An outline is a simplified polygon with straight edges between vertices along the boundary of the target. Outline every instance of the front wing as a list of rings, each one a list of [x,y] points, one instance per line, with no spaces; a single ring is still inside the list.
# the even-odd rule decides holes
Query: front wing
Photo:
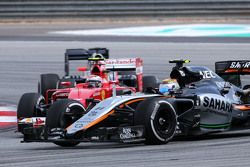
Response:
[[[72,138],[66,135],[65,131],[62,129],[54,129],[49,135],[46,131],[46,127],[33,127],[25,128],[24,131],[24,138],[22,142],[48,142],[67,141],[88,142],[107,142],[105,141],[114,142],[131,143],[140,142],[144,141],[144,127],[142,126],[138,126],[116,127],[101,127],[93,131],[89,131],[85,133],[82,137],[78,139]]]

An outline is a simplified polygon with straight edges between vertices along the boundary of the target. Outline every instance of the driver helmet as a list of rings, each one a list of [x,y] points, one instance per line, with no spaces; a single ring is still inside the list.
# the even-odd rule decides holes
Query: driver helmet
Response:
[[[159,86],[159,90],[162,94],[167,95],[168,95],[170,91],[175,91],[179,89],[180,87],[176,79],[166,79],[164,80],[163,80],[161,84]]]
[[[102,54],[98,53],[93,53],[92,56],[92,58],[97,58],[104,59],[104,56]]]
[[[86,81],[87,82],[89,86],[94,87],[101,87],[102,85],[102,78],[100,76],[94,75],[92,75],[88,77]]]

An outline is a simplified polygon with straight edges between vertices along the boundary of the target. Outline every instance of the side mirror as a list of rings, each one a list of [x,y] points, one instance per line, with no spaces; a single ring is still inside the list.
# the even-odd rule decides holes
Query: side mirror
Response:
[[[67,87],[71,86],[71,82],[65,81],[67,82],[61,82],[60,85],[63,86]]]
[[[229,93],[229,89],[228,88],[224,88],[221,90],[221,94],[225,94]]]
[[[132,93],[132,91],[130,90],[123,90],[123,94],[126,95],[131,95]]]
[[[224,94],[222,95],[229,93],[231,86],[229,82],[225,82],[225,84],[222,90],[221,89],[221,94]]]

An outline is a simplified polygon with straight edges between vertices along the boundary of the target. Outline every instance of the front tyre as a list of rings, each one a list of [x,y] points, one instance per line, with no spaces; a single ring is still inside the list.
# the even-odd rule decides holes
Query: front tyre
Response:
[[[40,109],[39,105],[40,106],[43,104],[45,104],[45,100],[43,96],[41,94],[37,93],[27,93],[23,94],[19,101],[17,109],[17,120],[19,120],[23,118],[40,117],[45,116]],[[26,128],[23,126],[18,124],[18,132],[24,133],[23,132],[23,128]]]
[[[66,99],[62,99],[57,101],[49,108],[46,120],[46,128],[49,130],[51,130],[55,128],[65,129],[74,122],[84,115],[86,111],[85,110],[84,106],[79,102],[75,100]],[[80,143],[77,141],[71,141],[78,138],[71,137],[73,138],[66,138],[70,141],[59,141],[53,142],[57,145],[64,147],[70,147],[78,145]]]
[[[177,125],[177,118],[175,110],[172,105],[168,102],[164,100],[158,98],[156,99],[149,99],[144,101],[140,103],[136,109],[134,119],[135,125],[144,125],[145,131],[145,144],[157,145],[158,144],[165,144],[169,142],[173,137],[175,133]]]

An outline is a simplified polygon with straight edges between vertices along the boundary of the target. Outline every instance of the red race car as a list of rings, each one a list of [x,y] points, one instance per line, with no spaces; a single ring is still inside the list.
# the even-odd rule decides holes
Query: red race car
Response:
[[[24,93],[20,99],[17,110],[18,130],[19,132],[23,132],[23,128],[33,126],[41,126],[45,125],[45,118],[50,109],[54,107],[53,103],[58,100],[67,99],[69,104],[65,109],[69,109],[71,103],[79,107],[86,112],[90,109],[97,103],[102,100],[109,97],[119,95],[132,94],[136,92],[142,92],[143,88],[156,86],[152,84],[157,84],[157,79],[153,76],[147,76],[143,77],[143,72],[142,59],[138,58],[114,59],[109,59],[109,50],[105,48],[94,48],[89,50],[81,49],[67,49],[65,55],[65,76],[61,80],[57,74],[41,74],[41,79],[38,85],[38,93]],[[69,62],[73,60],[88,60],[88,67],[78,67],[78,71],[84,74],[75,76],[69,75]]]

